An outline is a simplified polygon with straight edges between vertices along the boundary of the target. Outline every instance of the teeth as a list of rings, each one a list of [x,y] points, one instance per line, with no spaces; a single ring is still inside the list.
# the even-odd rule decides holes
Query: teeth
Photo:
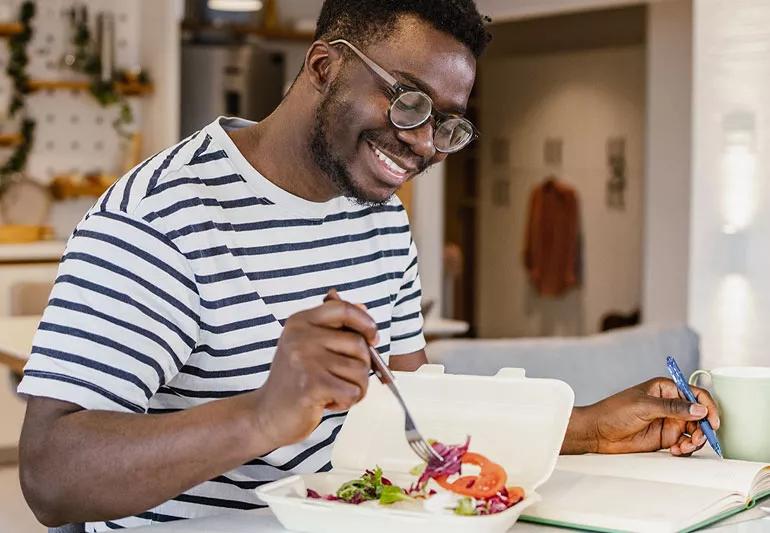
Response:
[[[407,171],[398,165],[391,159],[379,150],[375,148],[374,151],[378,158],[385,163],[388,168],[393,172],[401,174],[405,174]]]

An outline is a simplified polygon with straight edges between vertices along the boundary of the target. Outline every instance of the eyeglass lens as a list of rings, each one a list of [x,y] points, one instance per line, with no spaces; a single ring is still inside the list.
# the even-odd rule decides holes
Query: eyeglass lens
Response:
[[[418,127],[425,123],[430,117],[432,110],[432,105],[430,101],[424,94],[414,91],[402,93],[393,103],[390,112],[390,118],[394,125],[400,128],[406,129]],[[472,139],[473,133],[472,126],[463,118],[450,118],[440,123],[434,134],[434,145],[437,150],[444,152],[457,151],[463,147]]]

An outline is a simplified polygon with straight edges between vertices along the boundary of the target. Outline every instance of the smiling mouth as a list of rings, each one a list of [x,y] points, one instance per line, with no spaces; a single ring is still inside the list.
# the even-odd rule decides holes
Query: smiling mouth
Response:
[[[405,169],[375,145],[369,142],[368,145],[376,161],[376,165],[381,172],[379,173],[386,183],[393,186],[400,186],[413,173],[414,169]]]

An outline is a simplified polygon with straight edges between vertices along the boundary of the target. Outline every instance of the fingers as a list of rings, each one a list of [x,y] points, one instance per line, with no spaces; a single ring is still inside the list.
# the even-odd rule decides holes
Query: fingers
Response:
[[[355,384],[347,380],[336,376],[330,373],[320,379],[320,386],[318,389],[318,393],[327,409],[334,411],[343,411],[349,409],[363,398],[365,394],[368,381],[359,384]]]
[[[371,358],[369,345],[360,334],[354,332],[322,330],[319,327],[319,343],[325,348],[330,351],[356,359],[366,364],[367,368],[369,367]]]
[[[706,417],[714,430],[719,429],[720,424],[719,411],[716,403],[708,391],[697,387],[692,386],[691,389],[700,404],[706,407],[708,411],[708,415]]]
[[[329,359],[328,368],[329,373],[337,378],[355,386],[358,390],[358,395],[354,397],[353,403],[356,403],[364,398],[368,386],[370,365],[364,363],[359,360],[341,355],[331,355]]]
[[[676,443],[670,447],[670,454],[677,456],[689,456],[696,451],[703,447],[706,442],[706,437],[697,425],[696,425],[694,430],[688,423],[688,433],[681,435]]]
[[[317,326],[336,329],[347,328],[363,336],[370,345],[374,346],[378,344],[379,340],[376,323],[363,307],[339,300],[333,288],[326,299],[323,305],[305,312],[310,323]]]
[[[651,420],[657,418],[673,418],[678,420],[689,421],[699,420],[706,416],[708,411],[705,406],[698,404],[692,404],[680,398],[661,398],[649,396],[646,405],[646,412],[644,418]]]

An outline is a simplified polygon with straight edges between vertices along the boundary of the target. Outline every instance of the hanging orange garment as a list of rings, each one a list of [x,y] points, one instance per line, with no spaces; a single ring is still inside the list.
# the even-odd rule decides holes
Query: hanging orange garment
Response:
[[[573,188],[555,179],[549,179],[531,192],[525,241],[524,261],[530,281],[541,296],[560,296],[579,283],[580,259],[579,226],[579,211],[577,195]]]

